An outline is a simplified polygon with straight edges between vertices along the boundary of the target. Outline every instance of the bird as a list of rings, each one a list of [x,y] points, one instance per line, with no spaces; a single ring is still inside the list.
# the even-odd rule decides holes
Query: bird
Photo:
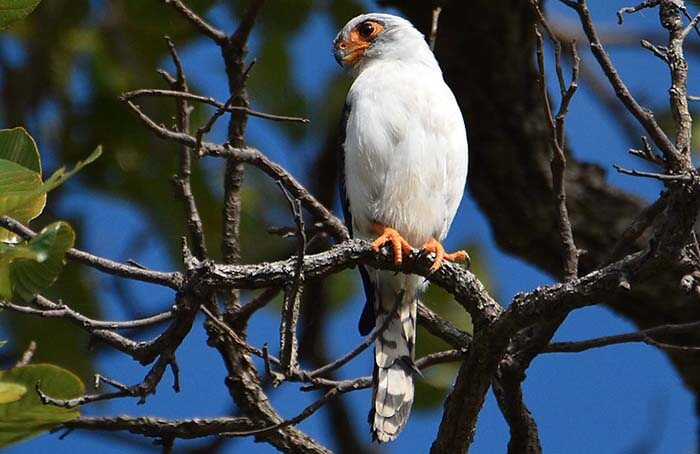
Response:
[[[370,13],[353,17],[337,34],[333,42],[334,58],[350,75],[353,80],[347,95],[341,121],[339,138],[340,190],[345,222],[352,237],[370,241],[375,252],[387,246],[393,254],[393,261],[397,266],[419,246],[417,254],[434,255],[431,272],[440,268],[445,261],[469,260],[466,251],[446,252],[441,243],[447,235],[463,195],[468,172],[468,148],[466,128],[458,103],[445,81],[437,61],[424,36],[407,20],[398,16],[381,13]],[[374,330],[381,330],[375,341],[372,405],[368,418],[373,439],[380,443],[394,440],[407,423],[414,398],[415,377],[419,372],[414,363],[418,299],[427,286],[427,280],[420,276],[359,266],[366,300],[359,322],[359,331],[364,337]]]

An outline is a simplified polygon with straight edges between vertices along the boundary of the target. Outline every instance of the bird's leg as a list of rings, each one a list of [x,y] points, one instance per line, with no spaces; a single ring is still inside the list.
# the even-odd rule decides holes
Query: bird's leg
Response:
[[[432,238],[421,247],[421,255],[427,255],[431,253],[435,254],[434,262],[430,269],[431,273],[437,270],[442,266],[444,260],[451,261],[466,261],[470,264],[470,258],[468,253],[464,250],[460,250],[453,253],[446,253],[444,248],[441,243],[434,238]]]
[[[410,256],[412,252],[412,246],[394,229],[375,222],[372,226],[373,232],[379,235],[371,244],[373,250],[376,252],[387,243],[391,244],[392,249],[394,256],[394,265],[401,265],[403,256],[405,254]]]

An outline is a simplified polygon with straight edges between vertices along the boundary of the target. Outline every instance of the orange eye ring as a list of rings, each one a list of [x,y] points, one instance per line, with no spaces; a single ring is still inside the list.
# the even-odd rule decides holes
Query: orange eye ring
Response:
[[[356,26],[353,32],[359,41],[363,41],[367,42],[373,39],[383,30],[384,26],[377,22],[369,20],[363,22]]]
[[[358,34],[363,38],[367,39],[374,33],[375,29],[375,28],[372,22],[367,21],[362,23],[358,26]]]

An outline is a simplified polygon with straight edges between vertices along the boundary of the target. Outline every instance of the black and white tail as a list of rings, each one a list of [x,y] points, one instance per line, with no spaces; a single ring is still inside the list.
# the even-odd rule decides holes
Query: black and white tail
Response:
[[[387,317],[391,316],[389,324],[375,340],[375,362],[374,367],[372,408],[369,415],[369,421],[374,439],[380,442],[387,442],[395,439],[407,423],[414,398],[414,377],[416,370],[413,362],[415,346],[417,299],[422,279],[418,276],[406,275],[385,271],[374,271],[372,278],[375,293],[374,308],[376,329],[380,329]],[[399,307],[391,314],[397,303]]]

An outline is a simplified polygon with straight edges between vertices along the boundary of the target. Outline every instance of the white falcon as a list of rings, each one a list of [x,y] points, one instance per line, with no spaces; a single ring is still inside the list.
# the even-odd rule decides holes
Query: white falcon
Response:
[[[413,246],[420,246],[423,254],[435,253],[433,269],[439,268],[444,260],[464,260],[469,258],[465,251],[447,254],[440,243],[446,236],[462,197],[467,177],[468,149],[465,125],[455,97],[444,81],[439,65],[424,38],[407,20],[391,14],[363,14],[350,20],[332,42],[336,59],[355,78],[347,96],[341,129],[341,196],[347,224],[353,237],[371,240],[375,251],[387,244],[392,248],[395,263],[400,264],[404,254],[410,255]],[[398,302],[398,309],[376,342],[372,409],[369,418],[373,437],[382,443],[395,439],[407,422],[414,396],[414,354],[417,299],[424,288],[425,279],[419,276],[365,268],[360,266],[367,301],[359,325],[361,335],[367,335],[374,327],[379,328]]]

